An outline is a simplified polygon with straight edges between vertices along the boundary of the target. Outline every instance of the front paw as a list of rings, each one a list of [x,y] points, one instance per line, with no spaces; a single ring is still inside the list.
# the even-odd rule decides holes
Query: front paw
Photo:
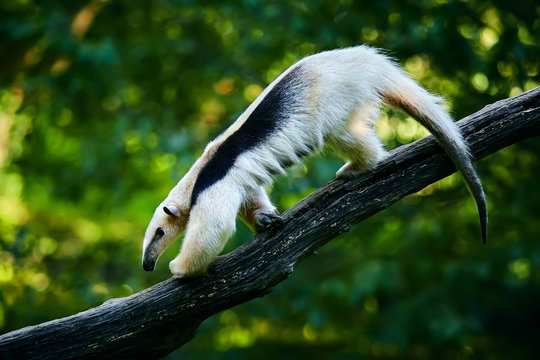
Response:
[[[201,261],[196,262],[185,260],[188,259],[180,255],[169,263],[169,268],[173,277],[178,278],[190,278],[199,276],[205,273],[208,263]]]
[[[176,278],[181,278],[186,277],[186,273],[185,269],[181,266],[179,259],[175,259],[169,262],[169,268],[172,275]]]
[[[272,211],[268,211],[262,212],[255,214],[254,218],[255,222],[255,231],[259,232],[272,226],[270,225],[283,223],[283,219],[276,210]]]

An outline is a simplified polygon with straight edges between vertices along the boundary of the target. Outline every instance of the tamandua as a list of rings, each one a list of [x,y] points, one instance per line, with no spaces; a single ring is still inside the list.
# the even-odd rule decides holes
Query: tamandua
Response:
[[[257,232],[280,218],[263,187],[271,183],[273,175],[284,172],[290,165],[300,162],[302,157],[315,152],[326,143],[348,161],[337,173],[337,177],[350,178],[374,166],[387,155],[373,127],[383,103],[404,111],[414,118],[431,132],[463,175],[478,207],[483,241],[487,239],[487,208],[484,191],[472,164],[471,156],[464,139],[451,117],[440,104],[441,99],[431,94],[406,75],[393,61],[376,49],[364,45],[328,51],[306,57],[290,67],[273,81],[232,125],[206,146],[202,155],[156,209],[144,236],[142,261],[144,270],[152,271],[159,257],[168,245],[185,229],[185,235],[179,255],[169,263],[170,270],[175,277],[187,277],[201,274],[219,254],[235,229],[235,221],[237,214]]]

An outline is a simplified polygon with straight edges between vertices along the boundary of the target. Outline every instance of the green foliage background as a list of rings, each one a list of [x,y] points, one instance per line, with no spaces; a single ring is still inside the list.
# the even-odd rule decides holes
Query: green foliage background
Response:
[[[382,0],[378,1],[273,1],[113,0],[67,1],[3,0],[0,7],[0,333],[71,314],[100,304],[108,298],[125,296],[170,277],[166,264],[179,249],[179,241],[165,254],[154,273],[144,273],[140,264],[142,235],[154,209],[202,151],[205,144],[229,125],[274,77],[298,59],[317,51],[366,43],[385,48],[422,84],[447,98],[454,117],[461,118],[491,103],[539,85],[540,5],[535,1]],[[169,358],[356,358],[465,358],[514,359],[534,357],[540,336],[540,249],[539,140],[534,138],[487,157],[476,164],[485,186],[490,210],[490,240],[482,247],[475,208],[459,176],[450,176],[354,227],[353,231],[334,240],[297,268],[294,274],[269,295],[214,316],[203,324],[197,337]],[[271,196],[282,212],[331,178],[342,162],[328,150],[276,180]],[[403,114],[386,109],[379,123],[379,133],[390,148],[426,135],[424,130]],[[226,251],[232,250],[252,235],[241,223]]]

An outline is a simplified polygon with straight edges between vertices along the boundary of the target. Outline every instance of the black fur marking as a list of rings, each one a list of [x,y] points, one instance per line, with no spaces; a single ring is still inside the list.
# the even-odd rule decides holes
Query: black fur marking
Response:
[[[288,73],[262,100],[249,116],[239,129],[226,139],[218,148],[202,169],[194,185],[191,200],[191,207],[195,204],[199,195],[206,189],[223,178],[232,167],[239,155],[256,147],[266,140],[272,133],[279,129],[290,109],[295,106],[295,101],[299,98],[298,93],[302,86],[301,79],[301,67],[297,66]]]

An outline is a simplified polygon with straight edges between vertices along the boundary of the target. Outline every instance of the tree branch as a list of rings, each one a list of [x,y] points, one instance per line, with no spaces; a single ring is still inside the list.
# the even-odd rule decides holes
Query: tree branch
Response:
[[[415,142],[392,151],[391,156],[372,171],[352,181],[333,180],[286,212],[284,225],[261,233],[231,253],[221,256],[210,266],[208,274],[193,280],[170,279],[125,298],[110,300],[99,306],[72,316],[17,330],[0,337],[0,358],[56,359],[61,358],[122,358],[147,356],[153,358],[166,355],[191,339],[201,322],[215,313],[269,293],[279,283],[289,277],[298,263],[339,234],[349,230],[352,225],[384,209],[403,197],[416,192],[456,170],[431,135]],[[459,124],[470,145],[473,154],[478,159],[526,138],[540,134],[540,87],[514,97],[497,102],[461,120]],[[476,240],[480,242],[480,231]]]

